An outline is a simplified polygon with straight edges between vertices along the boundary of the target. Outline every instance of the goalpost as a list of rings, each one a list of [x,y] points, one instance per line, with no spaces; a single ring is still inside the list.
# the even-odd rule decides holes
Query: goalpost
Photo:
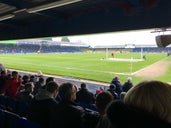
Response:
[[[130,62],[130,75],[132,75],[133,67],[133,57],[131,55]],[[125,44],[125,49],[134,49],[135,48],[135,44]]]
[[[143,48],[141,46],[141,59],[143,59]]]
[[[108,48],[106,48],[106,59],[108,59]]]

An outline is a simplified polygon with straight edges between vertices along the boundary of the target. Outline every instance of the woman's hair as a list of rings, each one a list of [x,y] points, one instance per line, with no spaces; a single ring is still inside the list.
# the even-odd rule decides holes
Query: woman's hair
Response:
[[[156,81],[155,80],[151,81],[144,81],[139,83],[128,91],[124,98],[124,103],[142,108],[155,115],[162,119],[167,120],[165,121],[171,122],[171,85],[168,84],[160,81]]]

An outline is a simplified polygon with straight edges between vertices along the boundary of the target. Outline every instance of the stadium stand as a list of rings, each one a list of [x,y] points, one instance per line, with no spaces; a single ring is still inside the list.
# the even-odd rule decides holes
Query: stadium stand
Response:
[[[2,0],[0,3],[1,12],[0,21],[1,21],[0,28],[0,39],[2,40],[32,38],[55,36],[60,36],[81,34],[85,34],[105,32],[121,31],[126,30],[144,29],[151,28],[165,28],[169,26],[171,22],[170,15],[170,10],[171,0],[134,0],[136,1],[126,0],[117,1],[109,0],[92,1],[78,0],[35,0],[22,0],[18,1]],[[41,45],[30,44],[33,45],[29,48],[24,45],[6,44],[0,50],[1,54],[27,53],[39,53],[62,52],[83,52],[79,47],[61,46],[44,46],[43,42],[41,42]],[[0,126],[10,128],[14,127],[18,128],[23,127],[38,128],[38,125],[33,125],[28,121],[13,113],[9,112],[5,110],[0,111]],[[7,105],[8,110],[12,110],[15,105],[14,101],[5,100],[2,106]],[[145,53],[149,50],[156,52],[163,52],[163,49],[148,49],[144,48]],[[62,78],[61,81],[81,82],[75,80],[65,79]],[[97,88],[96,84],[90,83],[92,87]],[[85,50],[94,52],[95,49],[85,49]],[[134,51],[136,52],[140,52],[139,48]],[[99,51],[104,49],[97,49]],[[127,49],[131,51],[134,49]]]
[[[30,42],[28,40],[27,42],[22,44],[23,43],[13,44],[0,44],[0,54],[11,54],[36,53],[67,53],[90,52],[99,52],[106,51],[106,47],[105,49],[104,46],[95,46],[94,48],[90,48],[86,46],[81,46],[80,48],[79,44],[73,46],[70,44],[66,45],[68,46],[64,46],[61,44],[56,45],[52,44],[49,44],[47,41],[47,44],[41,44],[36,42],[36,41],[34,42],[30,40]],[[125,52],[142,52],[142,49],[144,53],[148,52],[159,53],[163,52],[167,53],[171,53],[168,51],[171,51],[171,47],[169,47],[169,46],[165,48],[161,47],[160,48],[155,45],[154,46],[142,45],[135,45],[135,47],[133,48],[129,48],[125,49],[125,45],[113,45],[112,47],[111,45],[109,49],[108,47],[108,51]],[[30,43],[31,41],[33,43]]]
[[[78,52],[82,52],[81,48],[77,46],[71,46],[73,45],[67,46],[65,46],[50,44],[49,45],[47,41],[47,44],[42,44],[35,42],[32,44],[30,44],[31,40],[30,43],[28,40],[27,44],[0,44],[1,48],[0,46],[0,53],[3,54],[18,54],[22,53],[20,54],[26,53],[24,54],[29,53],[67,53],[65,52],[71,53]]]

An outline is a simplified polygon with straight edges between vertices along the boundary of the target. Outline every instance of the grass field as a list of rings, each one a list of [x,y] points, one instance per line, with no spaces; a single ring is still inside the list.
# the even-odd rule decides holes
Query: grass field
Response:
[[[171,58],[166,56],[166,53],[157,54],[155,53],[146,53],[147,60],[146,61],[134,62],[129,61],[127,62],[122,62],[116,61],[106,60],[106,53],[73,53],[67,54],[69,53],[65,53],[61,54],[60,53],[56,54],[16,54],[10,55],[8,54],[0,55],[0,63],[3,63],[5,67],[9,68],[22,70],[27,71],[31,71],[36,72],[40,70],[45,74],[49,74],[63,76],[70,76],[75,78],[86,79],[95,81],[106,82],[110,82],[112,78],[117,74],[120,78],[121,82],[124,82],[129,75],[133,78],[133,82],[136,83],[147,78],[131,76],[131,72],[132,73],[148,66],[154,63],[164,59],[170,61],[171,61]],[[115,58],[124,58],[129,59],[131,58],[136,59],[140,59],[140,53],[115,53]],[[163,80],[162,81],[170,82],[171,80],[171,65],[165,75],[153,79]]]

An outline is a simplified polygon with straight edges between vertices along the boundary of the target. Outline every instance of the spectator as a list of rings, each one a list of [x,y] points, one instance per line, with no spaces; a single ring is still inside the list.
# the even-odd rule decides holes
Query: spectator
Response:
[[[24,90],[20,90],[22,91],[20,92],[16,95],[17,102],[16,109],[16,113],[20,115],[21,116],[26,117],[28,113],[28,109],[32,100],[34,97],[32,93],[34,88],[34,87],[33,83],[27,83],[26,85],[25,83]]]
[[[81,128],[82,126],[82,120],[83,112],[77,105],[74,101],[76,100],[76,89],[72,83],[63,83],[59,88],[59,94],[61,98],[61,101],[58,106],[56,110],[54,111],[52,120],[51,121],[51,127],[54,128],[58,128],[56,127],[63,128],[70,128],[72,127],[77,128]]]
[[[162,119],[163,119],[171,123],[171,101],[170,97],[171,93],[171,85],[168,84],[160,81],[146,81],[139,83],[139,84],[127,93],[124,99],[125,103],[128,104],[137,106],[145,109],[149,112],[151,112],[155,114]]]
[[[18,72],[16,71],[12,71],[12,78],[9,79],[3,87],[1,93],[3,95],[7,95],[13,97],[15,97],[18,92],[18,90],[22,84],[20,79],[19,78]]]
[[[29,104],[33,98],[34,97],[32,93],[34,89],[34,87],[33,83],[27,83],[26,85],[25,83],[24,90],[25,91],[20,92],[17,94],[17,98],[21,101]]]
[[[45,85],[41,87],[44,88],[42,89],[46,88],[46,86],[50,81],[54,81],[54,78],[52,77],[47,77],[45,83]]]
[[[59,103],[55,100],[55,96],[56,97],[58,93],[58,89],[59,87],[57,83],[52,81],[53,82],[49,82],[46,86],[46,88],[42,91],[38,92],[38,93],[31,102],[31,104],[29,108],[28,119],[34,122],[38,123],[44,128],[49,128],[52,113],[56,112],[55,111],[56,105]]]
[[[123,101],[126,94],[126,92],[121,92],[120,96],[120,100]]]
[[[111,125],[109,121],[106,116],[106,112],[105,111],[108,104],[114,99],[113,95],[109,92],[108,91],[104,91],[102,92],[97,95],[95,103],[98,111],[100,114],[100,119],[96,127],[97,128],[111,128]]]
[[[85,108],[90,108],[90,110],[93,103],[94,105],[95,98],[94,94],[91,92],[86,88],[86,84],[85,83],[81,83],[81,88],[80,89],[76,94],[76,100],[78,104]]]
[[[1,71],[0,80],[0,93],[3,87],[7,81],[8,78],[7,77],[6,71]]]
[[[38,77],[42,77],[43,75],[42,71],[40,69],[37,73]]]
[[[95,96],[96,96],[100,93],[104,91],[102,87],[98,87],[100,88],[96,90],[96,92]]]
[[[30,77],[28,75],[24,75],[22,78],[22,84],[24,85],[30,81]]]
[[[35,95],[36,95],[39,89],[43,87],[44,83],[44,78],[43,77],[39,77],[39,80],[35,83],[35,87],[33,93]]]
[[[47,77],[45,85],[47,85],[50,81],[54,81],[54,78],[52,77]]]
[[[97,108],[97,109],[101,116],[103,116],[105,113],[106,106],[113,100],[114,100],[113,96],[110,92],[106,91],[104,91],[100,93],[96,96],[95,104]]]
[[[36,76],[35,75],[31,75],[29,80],[31,80],[28,82],[33,82],[33,84],[35,84],[37,80]]]
[[[119,82],[119,77],[117,76],[113,78],[110,84],[114,84],[116,87],[115,91],[118,95],[119,97],[120,95],[120,94],[122,91],[122,86],[120,80]]]
[[[130,89],[125,96],[124,100],[124,104],[123,102],[112,102],[109,106],[107,110],[107,115],[114,127],[119,128],[123,128],[127,127],[132,128],[138,128],[136,127],[143,128],[147,127],[164,128],[170,128],[171,126],[171,97],[170,99],[171,91],[171,87],[169,84],[159,81],[144,81],[139,83],[135,86]]]
[[[117,93],[115,92],[116,86],[113,84],[112,84],[108,87],[110,88],[106,91],[108,91],[112,94],[114,99],[118,99],[119,98]]]
[[[127,80],[128,81],[124,83],[122,87],[122,91],[127,92],[131,87],[132,89],[133,83],[132,82],[132,78],[130,77],[128,77]]]

